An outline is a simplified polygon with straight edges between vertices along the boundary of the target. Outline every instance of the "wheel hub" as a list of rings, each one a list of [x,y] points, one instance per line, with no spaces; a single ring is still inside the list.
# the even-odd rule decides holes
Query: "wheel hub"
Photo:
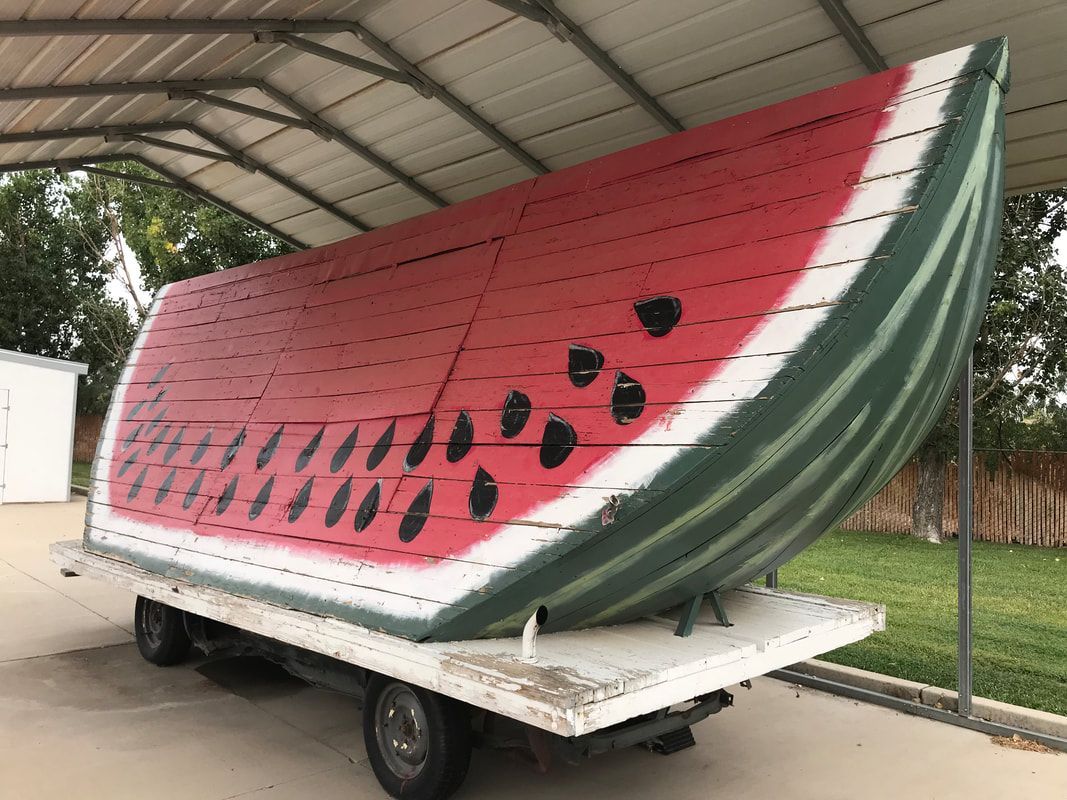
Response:
[[[410,688],[397,682],[386,687],[379,696],[375,711],[375,718],[379,747],[390,770],[399,777],[409,779],[419,774],[425,762],[427,754],[426,718],[423,707]]]
[[[143,605],[142,618],[142,627],[145,635],[149,642],[153,647],[157,647],[161,644],[164,626],[164,608],[162,604],[154,601],[148,601]]]

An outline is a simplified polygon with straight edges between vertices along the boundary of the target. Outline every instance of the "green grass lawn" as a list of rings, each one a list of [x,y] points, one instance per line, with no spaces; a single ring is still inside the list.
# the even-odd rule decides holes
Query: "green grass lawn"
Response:
[[[71,483],[79,486],[88,487],[91,465],[89,462],[74,461],[72,467]]]
[[[833,531],[780,570],[780,587],[881,603],[887,607],[887,630],[824,656],[826,660],[952,689],[956,689],[956,543],[930,544],[905,535]],[[976,695],[1067,715],[1067,550],[975,542],[974,547],[974,691]]]

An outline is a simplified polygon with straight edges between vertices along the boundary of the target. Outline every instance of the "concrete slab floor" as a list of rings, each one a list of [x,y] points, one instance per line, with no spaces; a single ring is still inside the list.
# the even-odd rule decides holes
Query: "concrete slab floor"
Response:
[[[269,664],[253,659],[207,662],[197,659],[175,668],[159,669],[141,660],[132,641],[132,596],[82,578],[62,579],[46,557],[49,542],[80,536],[85,500],[66,504],[0,506],[0,798],[165,798],[289,800],[384,797],[367,764],[359,730],[360,716],[353,700],[309,687]],[[1003,749],[980,734],[768,680],[757,680],[751,692],[736,689],[736,706],[694,728],[698,746],[666,758],[635,749],[598,757],[576,767],[557,765],[545,776],[520,760],[500,752],[476,752],[461,798],[569,798],[578,796],[699,798],[880,799],[1067,798],[1067,756]]]

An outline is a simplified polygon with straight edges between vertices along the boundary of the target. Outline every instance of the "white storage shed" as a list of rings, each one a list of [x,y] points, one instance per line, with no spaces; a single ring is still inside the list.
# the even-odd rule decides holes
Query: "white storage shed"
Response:
[[[86,364],[0,349],[0,503],[63,501],[69,500],[78,376],[88,373]]]

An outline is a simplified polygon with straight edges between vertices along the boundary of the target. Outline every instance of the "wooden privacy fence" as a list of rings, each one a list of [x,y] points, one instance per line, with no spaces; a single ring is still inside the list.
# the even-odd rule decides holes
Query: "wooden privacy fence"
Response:
[[[73,460],[91,462],[94,458],[103,420],[102,416],[83,414],[78,414],[75,421],[73,452]]]
[[[1067,545],[1067,452],[1021,451],[976,451],[974,485],[974,538],[985,541],[1059,547]],[[908,533],[911,528],[911,512],[916,490],[918,469],[916,462],[910,462],[892,479],[889,484],[842,525],[842,529]],[[944,528],[947,536],[958,532],[957,464],[947,465]]]

